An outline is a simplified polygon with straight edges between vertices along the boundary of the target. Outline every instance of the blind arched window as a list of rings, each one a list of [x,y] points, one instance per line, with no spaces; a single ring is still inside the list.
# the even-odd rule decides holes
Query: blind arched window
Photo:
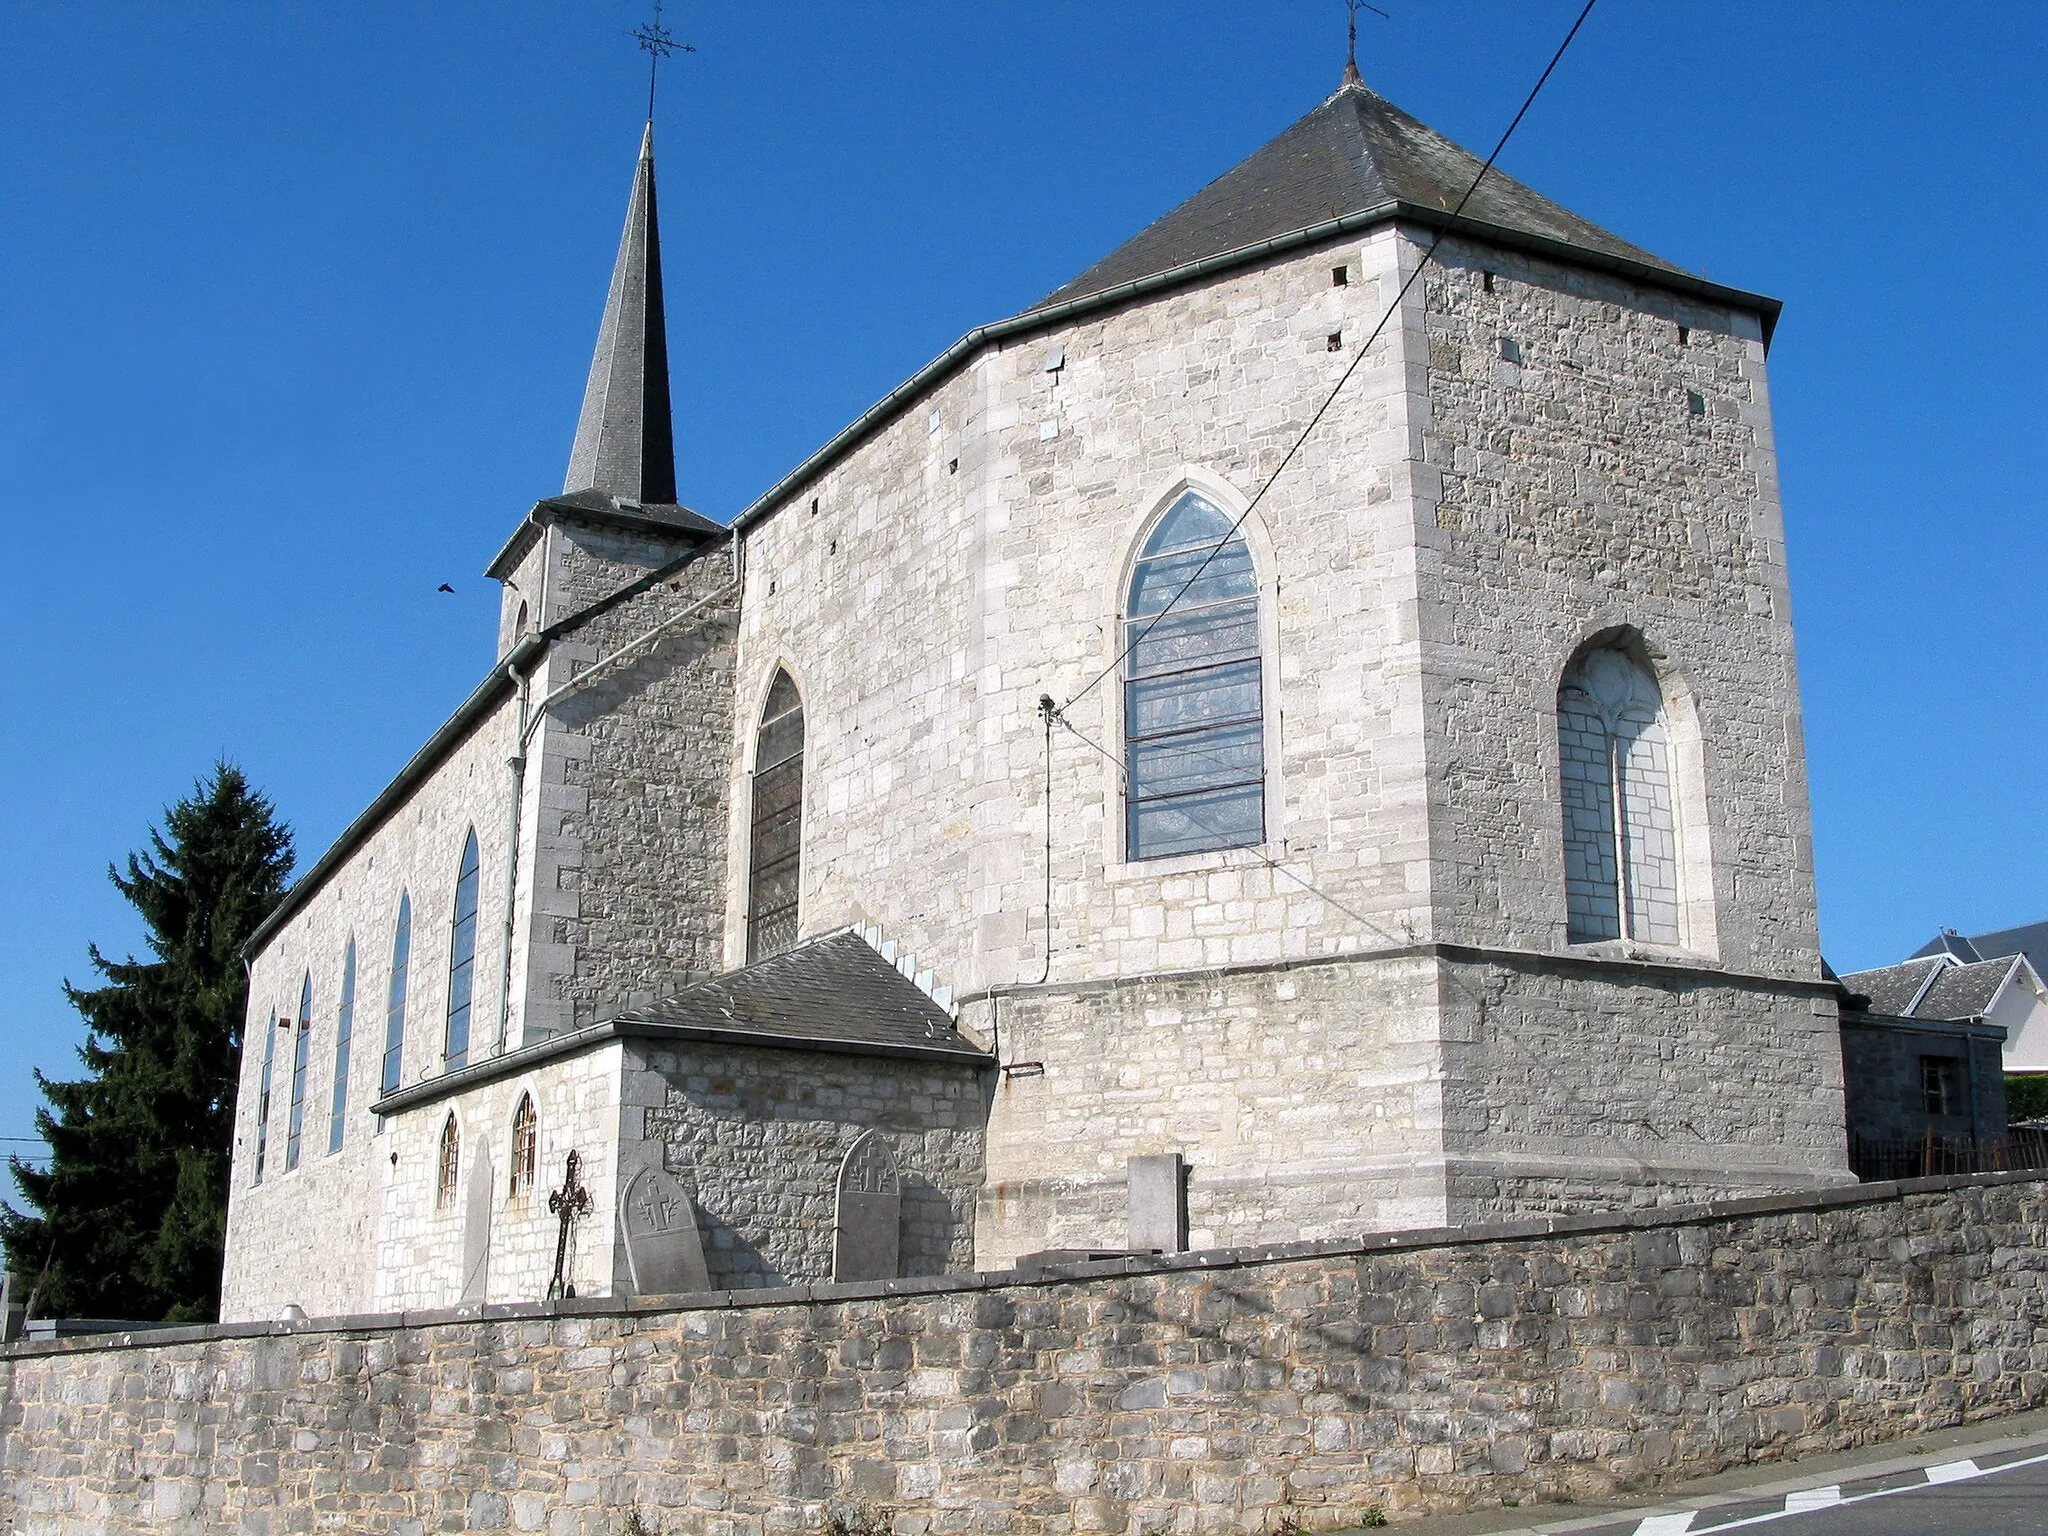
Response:
[[[758,735],[751,785],[751,844],[747,959],[751,962],[788,949],[797,939],[801,874],[801,822],[805,733],[803,703],[789,673],[779,669],[769,690]]]
[[[1611,646],[1589,651],[1569,668],[1560,687],[1558,710],[1563,809],[1568,942],[1580,943],[1625,937],[1666,944],[1680,942],[1677,825],[1663,698],[1654,679],[1628,654]]]
[[[445,1067],[452,1071],[465,1065],[470,1033],[478,911],[480,862],[477,840],[473,829],[467,834],[458,876],[453,917],[445,1049]]]
[[[534,1188],[537,1172],[537,1116],[531,1095],[523,1094],[516,1110],[512,1128],[512,1150],[508,1194],[515,1199],[526,1196]]]
[[[454,1116],[451,1112],[444,1121],[439,1143],[435,1192],[435,1206],[438,1211],[446,1208],[453,1202],[459,1175],[460,1147],[458,1127]]]
[[[298,1166],[302,1135],[306,1082],[310,1051],[310,1028],[312,1020],[312,989],[309,970],[304,976],[295,1030],[295,1039],[291,1074],[285,1161],[285,1167],[288,1172]]]
[[[402,892],[396,922],[387,1006],[387,1023],[380,1081],[381,1093],[388,1096],[401,1086],[410,949],[410,914],[409,893]]]
[[[356,979],[356,943],[351,934],[346,947],[339,1006],[330,1111],[329,1153],[339,1151],[344,1142],[352,1041],[353,1014]]]
[[[1198,492],[1187,491],[1161,517],[1143,546],[1131,580],[1125,614],[1124,709],[1128,857],[1133,861],[1257,844],[1265,840],[1264,714],[1257,586],[1250,550],[1228,516]]]

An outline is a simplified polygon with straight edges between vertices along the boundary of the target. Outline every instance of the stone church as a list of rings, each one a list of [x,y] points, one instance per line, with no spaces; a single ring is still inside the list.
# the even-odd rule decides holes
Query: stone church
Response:
[[[683,506],[674,466],[654,160],[643,142],[564,488],[522,515],[487,567],[504,591],[494,655],[476,686],[253,938],[222,1311],[232,1320],[988,1270],[1032,1254],[1239,1246],[1828,1185],[1848,1180],[1835,1000],[1818,953],[1802,728],[1765,362],[1778,302],[1693,276],[1492,172],[1453,220],[1480,162],[1351,78],[1294,126],[1044,300],[964,336],[725,524]]]

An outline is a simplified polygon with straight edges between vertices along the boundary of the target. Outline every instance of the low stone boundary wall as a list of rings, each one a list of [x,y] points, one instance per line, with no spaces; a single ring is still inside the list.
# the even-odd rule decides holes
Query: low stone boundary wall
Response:
[[[1227,1532],[1319,1527],[1472,1507],[1592,1497],[1747,1462],[1881,1441],[2048,1402],[2048,1179],[2025,1172],[1956,1177],[1748,1200],[1038,1272],[239,1327],[8,1348],[0,1357],[0,1527],[14,1536],[97,1533],[546,1531],[556,1536],[625,1532],[758,1536],[816,1528],[826,1509],[868,1502],[904,1536],[952,1532]]]

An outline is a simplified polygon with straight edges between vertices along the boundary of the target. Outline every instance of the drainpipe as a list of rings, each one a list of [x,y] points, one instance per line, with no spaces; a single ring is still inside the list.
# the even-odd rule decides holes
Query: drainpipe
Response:
[[[524,661],[545,646],[538,632],[521,636],[506,657],[505,674],[518,690],[514,751],[507,764],[510,775],[510,799],[507,822],[498,1034],[495,1055],[506,1052],[509,1032],[510,1001],[519,847],[525,770],[530,677],[521,667]]]

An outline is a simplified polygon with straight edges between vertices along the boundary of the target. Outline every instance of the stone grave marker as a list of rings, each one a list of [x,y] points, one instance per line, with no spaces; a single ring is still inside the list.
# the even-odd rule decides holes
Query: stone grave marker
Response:
[[[681,1183],[664,1169],[645,1166],[629,1180],[619,1210],[619,1228],[625,1252],[628,1279],[634,1295],[665,1295],[709,1291],[711,1287],[691,1197]]]
[[[1127,1164],[1128,1238],[1129,1248],[1137,1252],[1179,1253],[1187,1249],[1186,1181],[1184,1160],[1177,1154],[1129,1157]]]
[[[458,1303],[466,1305],[483,1303],[487,1298],[494,1174],[488,1143],[481,1142],[469,1180],[465,1204],[461,1289]]]
[[[900,1181],[895,1160],[887,1143],[871,1130],[863,1133],[845,1154],[837,1181],[832,1278],[838,1282],[885,1280],[899,1277]]]

